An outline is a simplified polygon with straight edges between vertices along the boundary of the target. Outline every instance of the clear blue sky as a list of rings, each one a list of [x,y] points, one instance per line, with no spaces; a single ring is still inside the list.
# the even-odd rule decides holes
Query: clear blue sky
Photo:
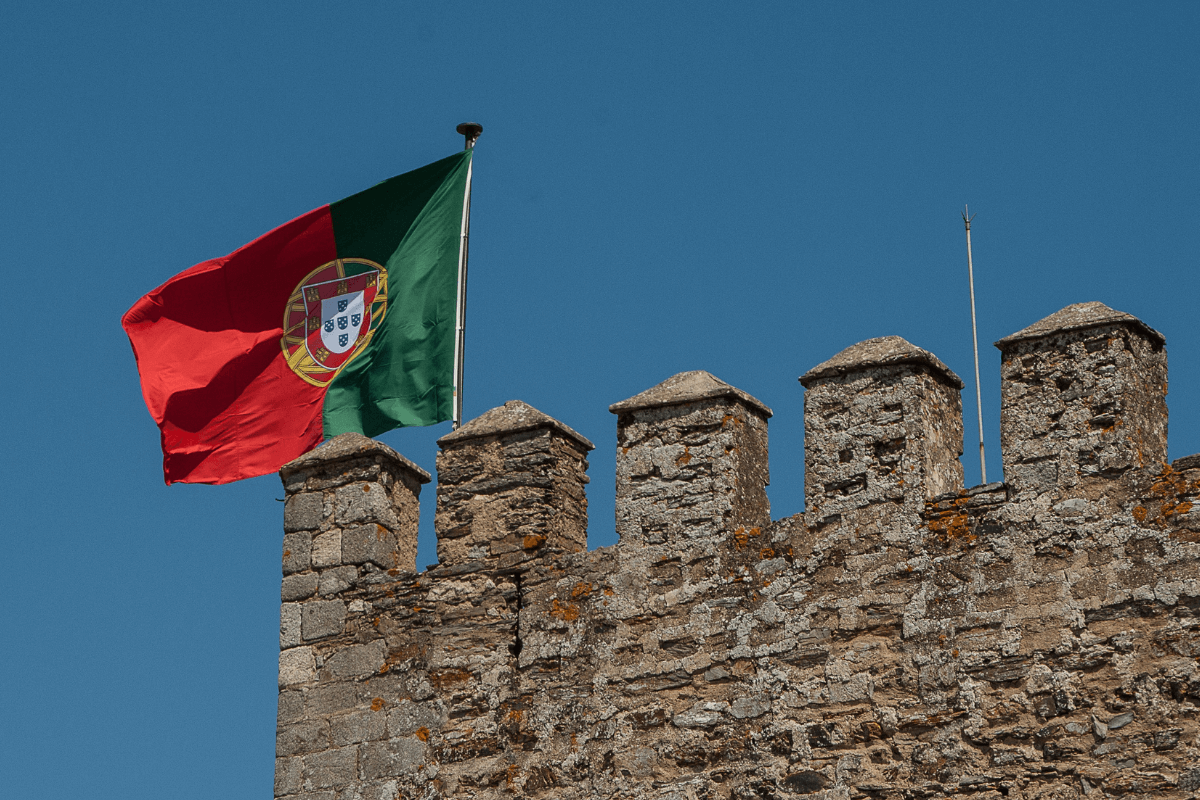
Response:
[[[1200,4],[600,3],[242,3],[164,4],[8,2],[0,32],[0,200],[9,312],[3,448],[5,601],[0,634],[0,790],[8,798],[262,798],[272,794],[282,489],[274,475],[222,487],[162,485],[157,431],[144,406],[120,316],[139,296],[195,262],[222,255],[298,214],[460,149],[455,123],[476,119],[486,127],[476,153],[465,403],[468,418],[519,397],[593,439],[590,544],[612,544],[615,420],[606,407],[683,370],[706,369],[771,405],[771,500],[776,518],[803,510],[802,372],[852,343],[894,333],[934,352],[969,382],[972,372],[962,204],[972,207],[989,477],[999,477],[999,355],[990,343],[1070,303],[1096,299],[1140,317],[1168,337],[1172,458],[1200,451],[1200,326],[1196,326]],[[431,471],[445,425],[389,433],[382,439]],[[424,494],[420,564],[434,562],[432,486]],[[968,483],[976,483],[973,392],[966,392]]]

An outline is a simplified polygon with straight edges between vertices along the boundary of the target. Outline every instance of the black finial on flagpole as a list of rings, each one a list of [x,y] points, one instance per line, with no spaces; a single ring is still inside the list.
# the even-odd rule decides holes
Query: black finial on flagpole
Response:
[[[465,149],[472,149],[483,130],[483,126],[474,122],[465,122],[459,124],[456,128],[457,132],[465,137]]]

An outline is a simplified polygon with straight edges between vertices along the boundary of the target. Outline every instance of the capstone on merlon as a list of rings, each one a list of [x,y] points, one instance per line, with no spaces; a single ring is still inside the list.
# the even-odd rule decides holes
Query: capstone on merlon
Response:
[[[1071,306],[1002,340],[1001,439],[1004,482],[963,488],[961,380],[935,356],[893,335],[856,344],[805,373],[805,513],[773,521],[768,504],[768,406],[705,372],[685,372],[609,409],[616,415],[616,546],[586,551],[588,439],[519,400],[495,409],[439,440],[436,522],[438,566],[416,571],[418,495],[431,476],[381,443],[347,433],[281,470],[286,489],[275,795],[292,800],[495,798],[829,799],[1197,797],[1200,790],[1200,581],[1200,457],[1167,463],[1167,366],[1164,336],[1132,316],[1093,302]]]

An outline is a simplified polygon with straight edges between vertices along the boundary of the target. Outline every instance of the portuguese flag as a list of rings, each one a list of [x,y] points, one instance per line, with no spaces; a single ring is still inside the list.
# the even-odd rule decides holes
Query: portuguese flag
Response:
[[[296,218],[226,256],[195,265],[138,300],[121,321],[135,351],[145,403],[161,431],[165,482],[223,483],[273,472],[329,437],[353,430],[372,437],[395,427],[429,425],[453,418],[460,254],[472,153],[469,149]]]

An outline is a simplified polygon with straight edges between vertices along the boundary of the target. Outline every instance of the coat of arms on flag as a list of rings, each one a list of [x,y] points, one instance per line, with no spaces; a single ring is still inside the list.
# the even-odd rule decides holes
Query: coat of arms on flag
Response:
[[[285,311],[284,334],[281,343],[289,367],[304,380],[316,386],[325,386],[350,359],[366,346],[385,313],[387,303],[386,268],[369,260],[347,258],[326,264],[306,276],[290,297]]]

